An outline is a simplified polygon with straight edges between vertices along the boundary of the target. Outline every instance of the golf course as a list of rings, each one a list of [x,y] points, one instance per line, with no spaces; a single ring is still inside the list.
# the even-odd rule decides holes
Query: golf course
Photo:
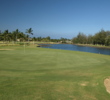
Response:
[[[33,46],[27,46],[20,45],[16,46],[0,46],[0,100],[110,100],[110,93],[108,93],[104,84],[105,79],[110,77],[110,56],[106,55],[91,53],[75,51],[65,50],[52,49],[44,48]]]

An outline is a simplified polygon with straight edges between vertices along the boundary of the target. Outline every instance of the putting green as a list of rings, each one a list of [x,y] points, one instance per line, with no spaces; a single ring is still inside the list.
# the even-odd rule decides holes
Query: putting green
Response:
[[[106,55],[97,54],[81,52],[73,51],[62,50],[46,49],[44,48],[26,47],[24,51],[24,49],[24,47],[5,47],[5,49],[13,49],[15,50],[10,50],[0,51],[0,100],[82,100],[108,100],[110,99],[110,95],[106,90],[105,86],[104,85],[104,80],[105,78],[110,76],[110,56]]]

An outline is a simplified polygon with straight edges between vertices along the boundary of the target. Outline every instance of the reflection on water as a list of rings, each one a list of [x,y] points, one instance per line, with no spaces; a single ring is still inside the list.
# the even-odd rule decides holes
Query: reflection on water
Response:
[[[50,46],[50,43],[48,47],[47,45],[48,45],[47,43],[46,46],[42,46],[45,48],[49,48],[58,49],[68,50],[81,51],[86,52],[97,53],[101,54],[110,55],[110,49],[103,48],[99,48],[91,47],[81,46],[70,44],[51,44]]]

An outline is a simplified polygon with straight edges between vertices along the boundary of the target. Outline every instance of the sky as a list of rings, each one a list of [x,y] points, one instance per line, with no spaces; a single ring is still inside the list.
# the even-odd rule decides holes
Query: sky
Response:
[[[25,33],[26,29],[32,28],[33,30],[33,36],[38,37],[45,37],[49,36],[54,39],[57,38],[57,39],[62,37],[65,38],[71,39],[76,36],[77,36],[78,33],[81,32],[87,35],[93,35],[98,32],[102,29],[107,30],[105,31],[110,30],[110,0],[0,0],[0,29],[2,32],[7,29],[11,32],[17,29],[20,31]]]

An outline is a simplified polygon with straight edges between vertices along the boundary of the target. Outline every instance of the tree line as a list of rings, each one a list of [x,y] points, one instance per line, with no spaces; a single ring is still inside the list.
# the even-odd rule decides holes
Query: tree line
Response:
[[[60,37],[62,38],[58,39],[51,39],[51,37],[49,36],[45,37],[33,37],[32,40],[35,41],[50,42],[56,42],[65,43],[69,43],[67,42],[72,40],[69,39]]]
[[[79,34],[75,37],[72,39],[72,43],[77,44],[89,44],[98,45],[96,44],[101,45],[110,46],[110,31],[106,31],[102,29],[100,29],[102,30],[98,32],[94,35],[88,35],[88,36],[83,33],[79,32]]]
[[[16,42],[20,41],[19,42],[29,41],[27,42],[32,41],[36,41],[49,42],[58,42],[67,43],[65,42],[69,40],[70,41],[69,39],[63,38],[62,37],[59,39],[51,39],[50,36],[44,37],[31,37],[29,36],[34,34],[31,32],[33,32],[32,28],[30,28],[25,30],[27,31],[25,33],[21,32],[17,29],[15,31],[9,32],[9,30],[8,29],[3,32],[0,31],[0,41],[7,42],[12,42],[12,41]],[[25,34],[26,33],[28,34]]]
[[[26,29],[26,33],[29,33],[27,34],[22,33],[24,32],[20,32],[17,28],[15,31],[11,32],[10,33],[8,29],[3,32],[0,31],[0,41],[6,42],[17,41],[29,41],[30,34],[31,35],[33,35],[32,30],[33,32],[32,28],[28,28],[30,29]]]

